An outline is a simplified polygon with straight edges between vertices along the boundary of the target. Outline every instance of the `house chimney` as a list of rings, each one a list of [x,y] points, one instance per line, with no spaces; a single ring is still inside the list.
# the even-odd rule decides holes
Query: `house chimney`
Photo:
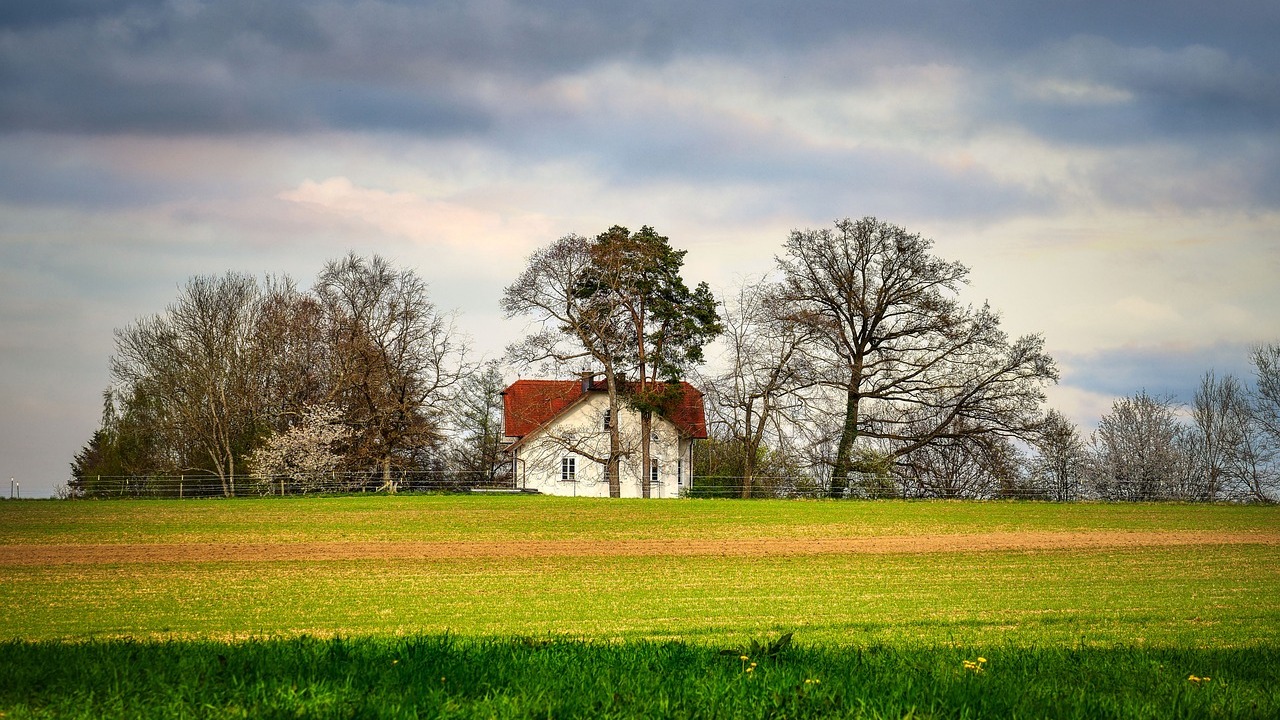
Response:
[[[584,394],[590,391],[594,374],[594,373],[587,371],[579,373],[581,381],[581,390]]]

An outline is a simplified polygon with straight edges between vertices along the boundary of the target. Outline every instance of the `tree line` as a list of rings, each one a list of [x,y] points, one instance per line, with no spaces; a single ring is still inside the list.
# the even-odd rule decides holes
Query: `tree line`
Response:
[[[349,477],[352,488],[392,484],[399,471],[436,466],[469,449],[445,443],[447,424],[464,416],[469,387],[492,379],[493,368],[477,368],[467,360],[467,347],[451,316],[436,309],[421,278],[410,269],[396,268],[381,257],[364,258],[353,255],[326,263],[310,290],[302,290],[288,277],[260,280],[238,273],[193,277],[164,311],[117,330],[101,426],[74,459],[69,489],[72,495],[100,495],[102,478],[180,476],[214,478],[224,496],[254,490],[268,477],[285,476],[302,491],[324,478]],[[459,398],[460,406],[445,405],[449,398]]]
[[[695,459],[699,493],[743,497],[799,494],[866,497],[1157,500],[1162,499],[1276,501],[1280,478],[1280,343],[1254,349],[1252,381],[1206,373],[1188,411],[1173,400],[1142,393],[1117,400],[1088,437],[1059,411],[1045,408],[1044,389],[1059,376],[1039,334],[1010,339],[1000,328],[999,315],[987,305],[974,307],[959,300],[969,269],[932,254],[932,242],[891,224],[867,218],[838,221],[832,229],[792,231],[772,274],[743,283],[724,306],[725,362],[700,380],[708,392],[713,436]]]
[[[1145,393],[1119,399],[1088,438],[1062,414],[1045,408],[1045,390],[1059,376],[1039,334],[1009,338],[995,309],[963,301],[969,268],[934,255],[932,241],[873,217],[791,232],[770,273],[744,282],[719,301],[704,282],[690,288],[683,276],[684,253],[651,228],[613,227],[594,237],[567,235],[536,251],[500,298],[506,316],[530,320],[529,334],[508,346],[504,361],[473,359],[452,315],[436,309],[416,272],[355,254],[327,263],[310,289],[300,290],[291,279],[234,275],[193,277],[166,310],[117,331],[102,425],[73,460],[69,495],[102,495],[105,478],[192,475],[215,479],[220,493],[413,488],[415,477],[447,477],[457,485],[502,484],[510,474],[502,455],[501,391],[511,370],[564,378],[583,371],[603,376],[613,418],[623,406],[638,411],[643,425],[673,402],[674,381],[689,380],[706,393],[710,437],[695,450],[694,493],[725,496],[990,497],[1273,500],[1280,477],[1280,344],[1256,348],[1252,381],[1206,374],[1190,411]],[[615,424],[605,453],[587,458],[603,465],[615,496],[621,461],[649,464],[649,431],[636,443],[619,436]],[[556,441],[579,453],[587,446],[570,433]],[[713,340],[719,361],[703,361]]]

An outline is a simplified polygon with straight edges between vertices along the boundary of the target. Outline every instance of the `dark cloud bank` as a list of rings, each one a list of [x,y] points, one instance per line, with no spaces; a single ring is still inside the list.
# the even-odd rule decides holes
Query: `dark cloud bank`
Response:
[[[677,54],[730,57],[741,63],[794,61],[804,50],[832,43],[860,44],[890,37],[917,61],[942,60],[983,67],[1049,63],[1043,70],[1081,80],[1103,82],[1131,91],[1140,102],[1135,111],[1118,115],[1112,109],[1058,108],[1012,103],[994,108],[1046,132],[1095,140],[1112,132],[1219,132],[1224,128],[1273,128],[1277,125],[1280,7],[1272,2],[1206,4],[1201,2],[1045,4],[1013,2],[795,3],[651,2],[538,3],[256,2],[99,2],[7,2],[0,13],[0,129],[92,133],[177,133],[292,132],[314,129],[391,129],[428,135],[485,132],[499,108],[474,92],[485,81],[535,82],[612,61],[657,65]],[[808,68],[798,65],[791,70],[802,78]],[[851,77],[867,68],[850,67]]]

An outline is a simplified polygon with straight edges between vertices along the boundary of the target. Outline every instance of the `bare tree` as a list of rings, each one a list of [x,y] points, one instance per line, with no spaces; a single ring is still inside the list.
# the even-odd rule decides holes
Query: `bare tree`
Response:
[[[354,461],[364,460],[381,468],[384,487],[395,490],[391,468],[421,465],[420,450],[439,443],[441,415],[450,391],[467,371],[466,347],[450,316],[438,312],[429,298],[426,285],[412,270],[393,268],[389,262],[376,255],[368,259],[353,255],[327,263],[317,279],[315,293],[323,310],[326,341],[332,359],[334,379],[328,402],[338,403],[353,432],[351,452]]]
[[[267,278],[255,330],[254,342],[264,360],[261,368],[262,380],[269,403],[270,423],[274,432],[284,432],[301,419],[305,408],[324,404],[334,397],[338,380],[335,364],[336,356],[328,342],[324,308],[313,294],[298,290],[290,278]]]
[[[1265,344],[1254,349],[1250,357],[1254,368],[1254,386],[1246,392],[1249,412],[1246,432],[1242,433],[1233,458],[1233,475],[1238,482],[1241,496],[1257,501],[1274,502],[1280,495],[1280,344]]]
[[[1254,349],[1251,359],[1255,369],[1255,386],[1252,395],[1254,417],[1273,446],[1280,450],[1280,343],[1262,345]]]
[[[463,378],[456,391],[448,415],[451,432],[450,457],[452,467],[466,474],[469,483],[491,484],[501,479],[509,479],[510,469],[502,460],[503,438],[503,405],[501,393],[506,386],[499,362],[491,360]]]
[[[523,274],[504,291],[503,308],[508,317],[530,314],[541,327],[508,352],[514,362],[527,365],[548,360],[560,367],[576,361],[602,369],[606,382],[610,416],[618,419],[622,400],[639,412],[641,421],[639,449],[642,469],[650,468],[652,414],[681,399],[680,374],[701,360],[703,346],[720,331],[713,297],[705,282],[690,292],[680,274],[685,252],[673,249],[666,238],[647,226],[635,233],[616,225],[592,240],[570,234],[531,256]],[[608,455],[591,454],[580,442],[573,446],[585,456],[605,464],[612,498],[621,495],[619,468],[621,459],[633,453],[624,444],[618,421],[609,426]],[[651,483],[641,481],[642,495],[648,497]],[[633,371],[635,380],[623,381]]]
[[[1032,475],[1050,498],[1060,501],[1068,500],[1077,496],[1088,467],[1088,453],[1078,427],[1057,410],[1050,410],[1046,415],[1037,434],[1031,442],[1036,454],[1031,461]]]
[[[610,416],[618,419],[620,407],[620,387],[626,354],[627,333],[616,298],[600,293],[583,294],[582,283],[592,264],[591,241],[579,235],[568,235],[535,252],[518,278],[503,291],[502,307],[507,317],[532,316],[537,329],[507,350],[513,364],[527,366],[547,362],[557,367],[576,362],[595,365],[605,376]],[[619,497],[621,492],[619,469],[625,451],[617,422],[608,428],[609,440],[607,456],[593,458],[605,466],[611,497]]]
[[[1242,499],[1259,502],[1277,502],[1280,485],[1280,448],[1270,442],[1255,424],[1250,424],[1250,431],[1242,434],[1240,441],[1230,459],[1230,470],[1228,476],[1236,483],[1232,489],[1233,495]]]
[[[955,432],[897,458],[895,472],[903,484],[903,494],[908,497],[963,498],[1024,497],[1025,491],[1022,482],[1023,457],[1007,437],[990,434],[969,436],[962,432]]]
[[[1091,466],[1089,479],[1093,491],[1104,499],[1123,500],[1159,500],[1182,496],[1192,469],[1184,430],[1175,413],[1175,403],[1170,399],[1151,396],[1144,391],[1133,396],[1118,399],[1113,403],[1111,412],[1103,417],[1091,440]]]
[[[792,318],[812,331],[821,383],[842,396],[843,416],[831,476],[831,494],[841,495],[853,466],[858,437],[891,441],[897,458],[938,441],[981,436],[1030,437],[1037,426],[1044,385],[1057,380],[1057,372],[1038,335],[1025,336],[1011,343],[999,326],[999,317],[986,306],[976,310],[960,304],[957,295],[969,271],[959,263],[941,260],[930,253],[932,242],[892,224],[868,218],[838,221],[834,229],[793,231],[786,245],[787,256],[778,259]]]
[[[1194,425],[1190,438],[1195,457],[1201,499],[1217,499],[1225,490],[1242,482],[1238,474],[1242,469],[1239,456],[1251,430],[1252,420],[1245,389],[1233,375],[1227,375],[1219,380],[1211,370],[1202,377],[1200,386],[1195,393],[1192,410]]]
[[[806,405],[802,392],[816,383],[805,347],[810,341],[810,329],[787,316],[780,302],[780,289],[757,278],[744,281],[734,299],[726,304],[723,321],[724,356],[722,373],[702,379],[709,400],[712,423],[723,430],[724,436],[716,450],[721,462],[729,462],[732,448],[732,465],[741,475],[741,498],[751,497],[758,465],[763,461],[768,441],[779,451],[790,434],[787,429],[799,425]]]
[[[237,464],[262,433],[264,395],[261,377],[262,356],[253,342],[262,292],[253,277],[229,273],[222,276],[197,276],[184,285],[177,300],[162,313],[142,320],[116,333],[116,352],[112,360],[113,381],[127,397],[146,398],[155,424],[146,431],[168,449],[172,470],[203,472],[219,477],[225,494],[234,495]]]

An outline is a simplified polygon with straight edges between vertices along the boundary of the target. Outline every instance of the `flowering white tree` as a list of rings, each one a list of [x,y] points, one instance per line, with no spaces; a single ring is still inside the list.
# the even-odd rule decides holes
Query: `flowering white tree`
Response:
[[[261,492],[268,493],[281,482],[288,482],[296,491],[304,493],[319,490],[327,477],[331,476],[342,464],[343,456],[334,449],[351,438],[352,430],[342,422],[342,411],[333,404],[309,405],[303,409],[300,421],[286,431],[272,436],[251,454],[250,463],[257,474]]]

